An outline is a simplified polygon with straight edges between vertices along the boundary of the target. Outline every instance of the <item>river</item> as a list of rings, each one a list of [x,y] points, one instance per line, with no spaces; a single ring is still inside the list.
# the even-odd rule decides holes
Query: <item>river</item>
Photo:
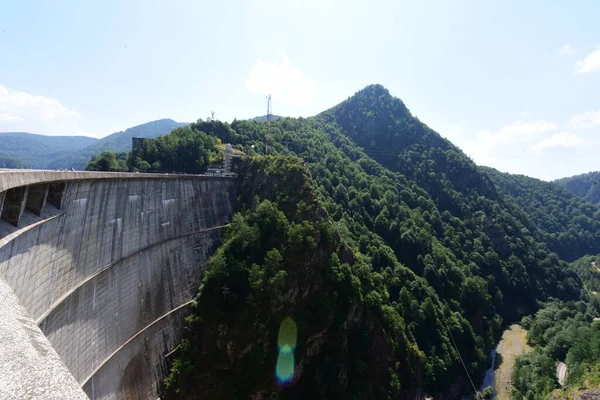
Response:
[[[493,349],[490,354],[492,359],[490,368],[486,372],[480,390],[481,391],[490,386],[491,386],[493,390],[493,394],[492,399],[496,398],[495,385],[495,369],[496,353],[496,349]]]
[[[531,347],[527,345],[527,331],[523,329],[520,325],[514,324],[502,334],[502,338],[497,347],[491,352],[492,362],[490,367],[486,372],[483,383],[480,390],[482,390],[491,385],[494,392],[492,399],[505,400],[510,400],[510,395],[511,377],[516,358],[522,354],[531,351]],[[498,368],[495,370],[496,358],[500,358]]]

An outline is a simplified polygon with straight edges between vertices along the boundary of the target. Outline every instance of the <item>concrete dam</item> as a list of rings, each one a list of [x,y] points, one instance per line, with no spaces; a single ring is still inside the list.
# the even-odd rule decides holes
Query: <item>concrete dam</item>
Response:
[[[182,175],[14,170],[0,170],[0,399],[157,399],[167,371],[168,358],[181,339],[186,316],[204,273],[207,260],[220,243],[231,216],[237,192],[236,178]]]

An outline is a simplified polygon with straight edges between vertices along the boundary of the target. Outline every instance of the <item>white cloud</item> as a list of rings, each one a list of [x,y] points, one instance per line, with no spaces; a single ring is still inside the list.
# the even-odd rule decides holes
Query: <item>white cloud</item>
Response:
[[[59,100],[43,96],[35,95],[20,91],[9,89],[0,84],[0,131],[22,131],[52,135],[80,135],[95,136],[91,133],[86,131],[79,127],[79,121],[82,119],[79,113],[64,106]]]
[[[599,49],[589,54],[582,60],[578,61],[574,64],[575,68],[575,74],[589,73],[596,71],[600,71],[600,49]]]
[[[572,48],[570,44],[566,44],[559,49],[559,54],[562,56],[566,56],[574,53],[574,49]]]
[[[519,120],[501,128],[497,131],[493,132],[486,130],[480,131],[473,139],[465,141],[462,145],[463,150],[477,162],[482,162],[486,159],[497,154],[498,148],[525,142],[538,134],[552,131],[558,129],[555,123],[542,120],[532,121],[523,121]]]
[[[521,117],[526,117],[530,116],[531,113],[526,111],[524,111],[520,113]]]
[[[316,93],[316,81],[309,77],[305,76],[300,68],[292,64],[290,60],[284,52],[282,52],[282,62],[276,61],[270,62],[259,60],[249,74],[248,78],[245,82],[245,86],[250,92],[264,95],[271,94],[273,98],[290,105],[304,105],[310,103]]]
[[[10,115],[6,113],[0,113],[0,121],[21,121],[24,119],[21,117]]]
[[[571,119],[568,126],[572,129],[586,129],[594,127],[600,125],[600,110],[596,111],[590,111],[582,114],[574,115]]]
[[[556,134],[537,143],[531,148],[534,152],[539,153],[549,149],[557,147],[566,148],[570,148],[579,146],[584,144],[584,140],[576,135],[571,133],[566,132],[556,133]]]

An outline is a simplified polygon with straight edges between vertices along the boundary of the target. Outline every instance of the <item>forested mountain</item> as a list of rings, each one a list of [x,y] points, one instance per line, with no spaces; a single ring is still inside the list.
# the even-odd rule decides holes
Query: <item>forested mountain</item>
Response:
[[[57,152],[78,150],[91,145],[99,139],[82,136],[49,136],[36,134],[17,132],[4,132],[0,134],[0,154],[19,160],[25,165],[38,168],[45,163],[50,155]]]
[[[585,285],[586,289],[600,296],[600,254],[597,255],[591,255],[585,256],[573,262],[571,266],[578,274]]]
[[[51,169],[56,168],[67,168],[84,169],[91,157],[95,155],[106,151],[119,152],[127,152],[131,150],[131,137],[155,138],[169,132],[174,128],[186,125],[169,119],[162,119],[136,126],[123,131],[114,133],[101,139],[79,136],[50,136],[25,133],[0,133],[0,153],[13,158],[16,165],[25,165],[31,168]]]
[[[540,302],[555,298],[570,301],[579,299],[582,285],[578,275],[550,249],[545,236],[515,200],[501,194],[486,172],[478,168],[463,152],[412,116],[404,104],[379,85],[371,85],[334,108],[310,118],[283,118],[270,122],[271,156],[262,158],[267,123],[238,119],[229,124],[216,121],[191,123],[190,130],[218,138],[249,155],[238,165],[242,189],[235,216],[223,245],[212,258],[189,322],[189,334],[180,347],[169,384],[170,398],[251,398],[259,395],[263,398],[399,398],[418,390],[454,398],[471,387],[459,358],[459,351],[471,376],[479,382],[490,360],[488,355],[505,325],[537,311]],[[281,317],[289,314],[298,325],[298,346],[295,351],[296,371],[285,385],[278,385],[273,376],[278,357],[276,342]],[[205,141],[200,154],[210,154],[212,141]],[[139,169],[133,162],[127,168]]]
[[[600,312],[600,297],[593,295],[582,295],[582,300],[565,302],[556,299],[542,305],[541,309],[533,317],[527,317],[522,320],[523,327],[529,330],[527,340],[535,351],[518,357],[512,377],[515,392],[514,397],[518,399],[578,399],[572,391],[596,388],[600,386],[600,321],[596,320]],[[560,391],[556,377],[556,362],[564,362],[569,370],[564,389]],[[588,397],[583,396],[580,398],[596,398],[597,395]]]
[[[482,171],[486,172],[501,193],[507,197],[507,201],[516,203],[527,215],[529,222],[525,224],[528,230],[540,241],[547,243],[551,251],[558,253],[565,260],[572,261],[587,254],[595,254],[600,252],[600,206],[588,202],[555,183],[547,182],[521,175],[513,175],[500,172],[491,168],[481,167]]]
[[[0,154],[0,168],[5,168],[18,169],[29,168],[29,165],[25,162],[17,158],[6,155]]]
[[[600,254],[585,256],[573,262],[570,266],[580,277],[585,287],[578,301],[563,301],[555,299],[542,305],[541,309],[534,315],[524,317],[521,322],[522,326],[529,331],[527,338],[529,344],[534,348],[534,352],[518,357],[512,379],[515,389],[514,398],[539,399],[537,398],[570,399],[577,398],[575,391],[598,388],[600,384],[600,297]],[[556,377],[556,366],[557,362],[565,362],[568,372],[564,388],[560,390]]]
[[[93,157],[85,169],[91,171],[125,171],[130,170],[142,172],[160,172],[197,173],[205,172],[209,164],[220,158],[222,161],[222,152],[218,144],[219,140],[215,137],[188,126],[173,129],[168,135],[161,136],[153,140],[145,140],[128,154],[124,152],[119,153],[105,152]]]
[[[114,133],[103,138],[92,144],[89,149],[97,153],[108,151],[118,152],[131,151],[132,137],[149,138],[155,138],[165,134],[176,128],[187,124],[174,121],[170,119],[162,119],[146,123],[129,128],[124,131]]]
[[[600,204],[600,171],[598,172],[592,172],[575,176],[555,180],[554,183],[558,184],[568,189],[577,195],[593,203]]]

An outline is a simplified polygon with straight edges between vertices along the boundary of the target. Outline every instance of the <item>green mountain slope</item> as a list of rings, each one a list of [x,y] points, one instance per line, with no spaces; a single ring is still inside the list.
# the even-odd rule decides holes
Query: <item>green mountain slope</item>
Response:
[[[131,150],[131,137],[155,138],[168,133],[173,129],[187,124],[177,122],[170,119],[161,119],[136,126],[120,132],[116,132],[101,139],[85,137],[73,137],[49,136],[24,133],[0,133],[0,153],[22,160],[26,164],[31,168],[51,169],[56,168],[73,168],[80,170],[85,168],[91,157],[105,151],[122,152],[127,152]]]
[[[485,175],[480,173],[473,162],[458,148],[413,116],[400,99],[393,97],[382,85],[371,85],[358,92],[347,100],[320,115],[323,120],[337,123],[345,135],[349,137],[371,157],[387,168],[397,171],[414,180],[432,195],[440,209],[463,215],[472,211],[464,207],[465,203],[455,200],[459,195],[474,198],[481,196],[492,199],[498,198],[494,186]]]
[[[150,138],[154,138],[165,134],[178,127],[186,125],[169,119],[161,119],[136,126],[123,131],[114,133],[103,138],[97,141],[90,146],[84,148],[73,152],[61,152],[52,155],[52,159],[45,164],[44,168],[74,168],[80,170],[85,169],[89,161],[93,156],[106,151],[119,152],[126,152],[131,151],[132,137]]]
[[[197,301],[211,304],[223,284],[234,293],[235,307],[214,310],[228,321],[219,327],[219,319],[198,309],[190,326],[192,336],[182,347],[178,366],[191,374],[179,379],[175,370],[173,389],[195,394],[210,389],[215,396],[249,398],[262,392],[287,398],[321,398],[346,397],[358,392],[360,398],[380,398],[382,388],[390,398],[399,398],[420,389],[454,398],[470,387],[456,350],[460,352],[471,375],[480,381],[489,362],[488,355],[504,325],[537,310],[539,302],[553,297],[572,301],[580,296],[581,280],[536,234],[533,221],[517,203],[500,194],[491,179],[457,148],[413,117],[400,100],[391,96],[381,85],[368,86],[343,103],[313,118],[284,118],[271,122],[271,154],[295,156],[305,161],[313,194],[337,233],[336,245],[350,248],[354,258],[338,256],[340,262],[323,259],[316,265],[313,257],[325,250],[287,254],[286,219],[316,230],[321,221],[303,216],[302,209],[311,203],[298,197],[286,165],[256,165],[254,172],[241,174],[257,200],[239,199],[239,230],[231,231],[220,253],[224,258],[211,261],[207,279]],[[273,385],[274,352],[269,353],[278,328],[272,315],[275,311],[281,315],[289,312],[318,326],[328,327],[332,318],[341,329],[337,337],[324,328],[322,335],[311,336],[312,329],[298,339],[304,343],[296,356],[304,365],[290,388]],[[263,152],[266,123],[244,120],[229,124],[218,122],[192,124],[192,128],[220,138],[252,156]],[[343,304],[356,304],[369,317],[353,319],[351,310],[332,314],[298,306],[298,287],[309,284],[316,268],[332,269],[334,263],[337,279],[323,283],[326,289],[337,293],[331,307],[335,310]],[[261,326],[254,339],[233,341],[231,347],[245,349],[235,360],[227,355],[229,341],[218,342],[223,329],[242,332]],[[267,296],[265,305],[274,300],[272,312],[260,313],[255,301],[260,286],[251,284],[255,279],[275,285],[282,298]],[[244,285],[233,290],[224,267],[238,266]],[[385,362],[368,345],[373,339],[392,344]],[[274,279],[286,264],[297,265],[306,273]],[[327,349],[336,349],[340,342],[349,344],[340,361],[333,359]],[[266,199],[285,215],[284,219],[275,211],[261,215],[260,206]],[[283,261],[274,264],[265,254],[271,248],[276,248]],[[353,283],[354,291],[334,289],[336,281]],[[245,378],[249,365],[255,366],[250,379]],[[248,254],[256,247],[262,249],[258,256]],[[219,365],[218,370],[208,368],[213,361]],[[274,196],[273,185],[283,192]],[[318,337],[319,346],[309,346]]]
[[[587,255],[575,261],[570,266],[575,270],[582,280],[586,288],[590,291],[595,292],[595,294],[600,296],[600,254],[595,255]]]
[[[49,136],[36,134],[17,132],[4,132],[0,134],[0,153],[21,160],[25,163],[35,168],[39,168],[46,160],[49,155],[57,152],[78,150],[94,144],[99,139],[82,136]]]
[[[0,154],[0,168],[21,169],[25,168],[29,168],[29,165],[25,162],[17,158],[11,156]]]
[[[595,254],[600,252],[600,206],[589,203],[568,190],[554,183],[547,182],[521,175],[513,175],[500,172],[491,168],[483,167],[481,169],[487,173],[501,193],[508,197],[508,201],[513,201],[526,212],[531,224],[525,224],[537,239],[548,244],[549,248],[557,253],[565,260],[572,261],[586,254]]]
[[[176,128],[187,124],[174,121],[170,119],[162,119],[146,123],[129,128],[124,131],[114,133],[99,140],[87,148],[93,150],[96,154],[101,152],[108,151],[118,152],[131,151],[132,137],[151,138],[155,138],[165,134]]]
[[[568,189],[575,194],[593,203],[600,204],[600,172],[592,172],[584,174],[556,180],[553,182]]]

